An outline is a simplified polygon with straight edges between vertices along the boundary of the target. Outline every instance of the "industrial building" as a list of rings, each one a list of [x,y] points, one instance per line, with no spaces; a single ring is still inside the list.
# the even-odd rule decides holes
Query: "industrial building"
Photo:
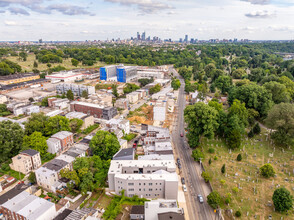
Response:
[[[64,72],[55,73],[57,74],[46,75],[45,78],[51,80],[51,82],[59,81],[66,82],[72,82],[78,80],[82,80],[83,78],[83,73],[79,72],[69,71],[62,71]]]
[[[120,191],[125,190],[125,195],[129,197],[136,195],[140,197],[151,198],[177,199],[178,191],[178,177],[176,171],[176,166],[174,160],[163,160],[159,161],[153,160],[112,160],[108,173],[109,189],[117,194],[119,194]]]
[[[126,83],[132,81],[137,78],[137,67],[135,66],[125,66],[122,64],[118,65],[114,65],[103,67],[100,68],[100,80],[110,81],[114,81]]]
[[[40,78],[39,74],[31,73],[22,73],[20,74],[15,74],[3,76],[0,76],[0,84],[5,85],[20,83],[29,81],[34,80],[40,79]]]

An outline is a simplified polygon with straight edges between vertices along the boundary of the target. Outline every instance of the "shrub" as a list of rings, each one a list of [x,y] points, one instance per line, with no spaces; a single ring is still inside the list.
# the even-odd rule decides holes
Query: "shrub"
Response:
[[[231,198],[227,198],[226,197],[225,202],[227,205],[231,202]]]
[[[256,134],[260,134],[261,130],[259,123],[256,123],[253,128],[253,133]]]
[[[260,171],[262,176],[267,178],[272,177],[275,175],[275,172],[271,164],[267,163],[268,164],[264,164],[261,168],[260,166]]]
[[[211,165],[212,161],[211,157],[209,160],[209,165]]]
[[[214,148],[210,148],[209,147],[208,152],[213,154],[215,151],[215,149]]]
[[[240,154],[238,154],[237,159],[237,161],[241,161],[242,159],[242,155]]]
[[[290,193],[286,188],[279,188],[275,190],[273,195],[272,198],[274,205],[276,210],[282,212],[289,210],[293,205],[293,197]]]
[[[248,134],[249,139],[250,138],[254,137],[254,133],[252,129],[251,129],[249,133]]]
[[[226,168],[224,163],[221,169],[221,172],[224,174],[226,172]]]
[[[224,179],[221,179],[220,182],[223,186],[226,182]]]
[[[218,160],[218,157],[216,156],[215,155],[214,160]]]
[[[9,171],[10,169],[9,165],[5,163],[5,164],[2,165],[1,168],[3,171]]]
[[[210,173],[204,172],[203,171],[201,175],[202,177],[203,179],[204,177],[205,182],[209,182],[211,178],[209,174]]]
[[[237,217],[241,217],[241,213],[238,209],[238,211],[236,211],[235,216]]]
[[[232,190],[234,193],[238,193],[239,192],[239,188],[237,187],[233,187]]]

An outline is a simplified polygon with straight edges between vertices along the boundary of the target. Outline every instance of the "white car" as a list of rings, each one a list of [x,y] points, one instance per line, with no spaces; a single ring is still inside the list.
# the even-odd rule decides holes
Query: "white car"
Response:
[[[187,192],[187,188],[186,185],[183,185],[182,187],[184,192]]]

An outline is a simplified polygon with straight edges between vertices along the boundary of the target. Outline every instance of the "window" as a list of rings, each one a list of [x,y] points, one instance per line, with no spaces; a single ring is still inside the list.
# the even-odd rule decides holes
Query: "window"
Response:
[[[149,186],[152,186],[152,183],[149,183]]]
[[[128,189],[128,191],[135,191],[133,190],[135,189],[132,188]]]
[[[139,186],[141,186],[141,183],[139,183]]]
[[[129,186],[133,186],[135,184],[133,183],[128,183]]]
[[[141,191],[141,188],[138,190]]]
[[[152,189],[149,189],[149,191],[152,191]]]

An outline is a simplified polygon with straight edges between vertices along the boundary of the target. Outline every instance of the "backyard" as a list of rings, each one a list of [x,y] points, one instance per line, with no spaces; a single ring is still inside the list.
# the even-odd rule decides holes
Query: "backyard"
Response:
[[[279,187],[286,187],[293,195],[294,189],[293,177],[294,157],[294,152],[290,149],[284,149],[273,146],[267,139],[264,129],[263,133],[251,139],[244,137],[240,149],[234,151],[230,151],[221,140],[215,139],[210,140],[204,139],[202,146],[203,152],[205,152],[205,159],[203,165],[212,178],[211,183],[214,190],[219,192],[224,199],[231,195],[231,201],[228,206],[224,203],[220,206],[224,210],[232,209],[234,214],[238,209],[242,214],[241,219],[268,219],[269,214],[275,219],[293,219],[293,214],[291,218],[285,214],[275,212],[272,200],[272,196],[275,189]],[[266,163],[272,164],[276,173],[275,177],[267,179],[259,175],[259,168]],[[222,175],[221,168],[225,164],[226,168],[226,172]],[[240,161],[235,160],[240,153],[243,159]],[[225,211],[225,216],[229,218],[232,216]],[[215,153],[208,153],[214,151],[208,148],[213,148]],[[209,159],[211,159],[211,163],[209,166]]]

